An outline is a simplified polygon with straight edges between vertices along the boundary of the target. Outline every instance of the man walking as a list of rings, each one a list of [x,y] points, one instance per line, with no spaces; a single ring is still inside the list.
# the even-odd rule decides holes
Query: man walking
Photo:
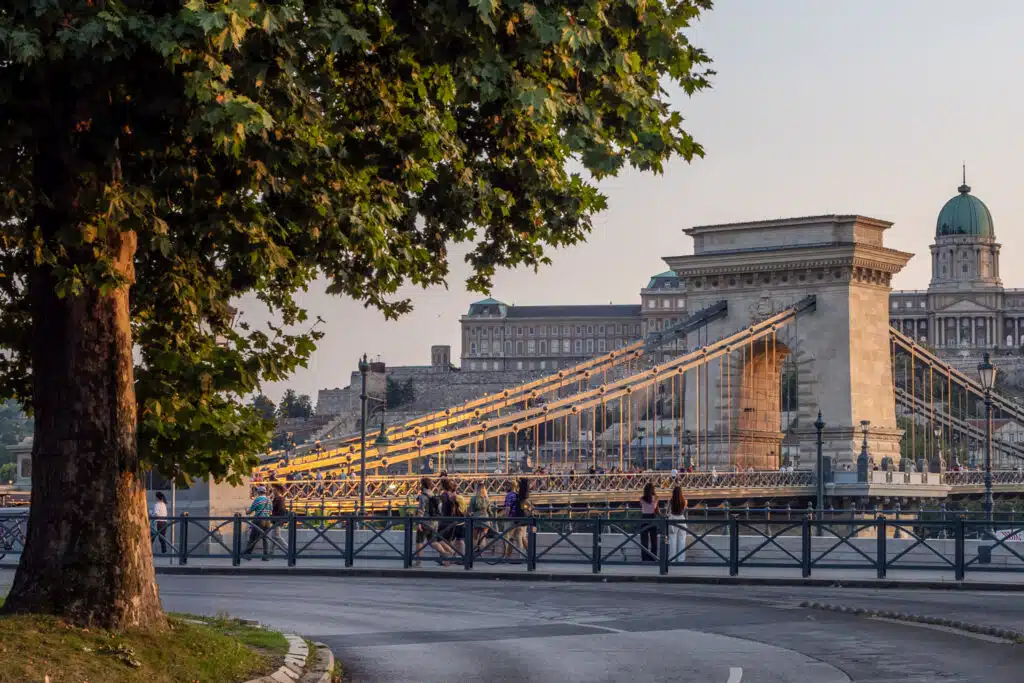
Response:
[[[250,524],[250,531],[247,546],[242,555],[247,560],[252,560],[251,555],[258,540],[262,540],[263,555],[261,560],[269,561],[270,557],[269,552],[268,535],[271,524],[272,503],[266,495],[266,489],[262,486],[258,486],[256,490],[257,494],[247,512],[252,515],[254,519]]]

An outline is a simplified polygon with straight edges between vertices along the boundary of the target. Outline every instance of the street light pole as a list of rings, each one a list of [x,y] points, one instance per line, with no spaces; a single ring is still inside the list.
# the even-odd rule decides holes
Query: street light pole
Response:
[[[367,376],[369,367],[365,353],[360,360],[358,366],[359,371],[361,375],[361,391],[360,395],[361,405],[361,426],[360,441],[361,445],[360,466],[360,496],[359,511],[360,515],[365,515],[365,493],[366,487],[365,483],[366,471],[366,448],[367,426]]]
[[[985,490],[984,510],[987,524],[991,532],[993,521],[993,508],[991,462],[992,428],[992,391],[996,374],[996,368],[990,363],[990,354],[986,351],[982,362],[978,367],[979,376],[985,393],[986,439],[984,460],[985,476],[984,480]]]
[[[817,432],[816,441],[817,481],[816,491],[817,497],[817,518],[820,522],[823,518],[825,487],[824,474],[823,441],[823,431],[825,424],[823,421],[820,409],[814,426]],[[819,536],[821,529],[819,525]]]

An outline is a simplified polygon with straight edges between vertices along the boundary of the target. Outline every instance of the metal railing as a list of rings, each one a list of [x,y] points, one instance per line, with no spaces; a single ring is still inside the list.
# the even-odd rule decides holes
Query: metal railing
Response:
[[[527,571],[560,566],[583,566],[595,573],[612,566],[649,566],[664,574],[685,567],[705,568],[735,577],[745,569],[790,569],[807,578],[817,570],[852,570],[885,578],[890,570],[927,571],[962,581],[973,572],[1024,573],[1024,523],[1003,515],[992,524],[969,514],[956,513],[900,515],[900,511],[832,511],[815,516],[814,511],[716,509],[701,516],[691,509],[686,519],[652,518],[602,519],[475,517],[440,518],[363,516],[298,516],[271,518],[182,516],[167,519],[151,533],[156,561],[237,566],[256,557],[293,567],[301,563],[323,567],[414,567],[425,561],[471,569],[480,565],[520,565]],[[0,518],[7,538],[23,533],[24,515]],[[22,546],[15,541],[8,552],[17,554]]]
[[[483,483],[491,493],[498,495],[510,486],[516,487],[520,478],[529,480],[531,490],[540,493],[586,493],[642,491],[647,483],[653,483],[657,489],[670,491],[677,484],[685,490],[705,490],[709,489],[738,490],[814,487],[815,473],[810,471],[796,471],[792,472],[764,471],[725,473],[703,472],[681,473],[674,477],[667,471],[658,472],[605,474],[547,474],[543,475],[461,474],[448,477],[455,485],[457,494],[472,495],[478,483]],[[251,487],[273,485],[282,487],[286,499],[333,498],[359,498],[359,481],[357,477],[342,480],[264,481],[252,482]],[[415,497],[420,491],[421,476],[366,477],[366,497]]]

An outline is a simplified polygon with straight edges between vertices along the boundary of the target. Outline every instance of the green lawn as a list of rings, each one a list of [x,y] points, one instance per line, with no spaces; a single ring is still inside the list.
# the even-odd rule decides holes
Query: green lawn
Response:
[[[170,615],[171,630],[166,633],[128,632],[116,635],[100,630],[78,629],[56,618],[31,615],[0,616],[0,683],[43,682],[48,675],[51,683],[235,683],[270,673],[279,666],[288,645],[281,634],[253,627],[226,617],[205,618],[180,615]]]

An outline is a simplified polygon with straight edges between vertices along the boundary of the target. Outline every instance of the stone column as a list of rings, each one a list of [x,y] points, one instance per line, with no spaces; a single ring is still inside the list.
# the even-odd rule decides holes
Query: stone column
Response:
[[[969,338],[970,344],[973,348],[977,345],[976,340],[976,318],[972,315],[969,319]]]

